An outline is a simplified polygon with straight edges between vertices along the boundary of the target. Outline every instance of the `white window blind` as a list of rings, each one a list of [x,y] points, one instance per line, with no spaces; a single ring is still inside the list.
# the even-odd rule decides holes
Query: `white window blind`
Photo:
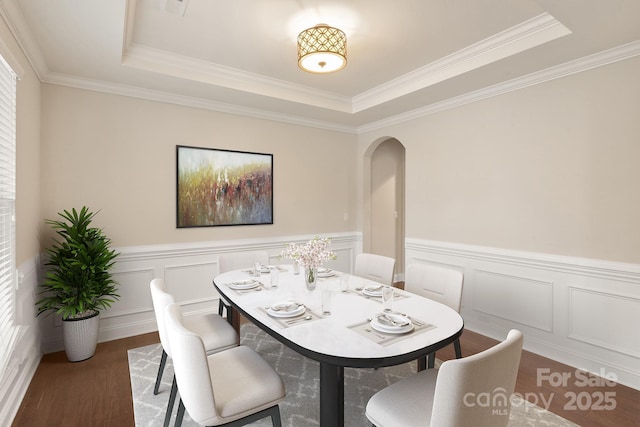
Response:
[[[16,86],[17,76],[5,60],[0,55],[0,339],[0,377],[3,376],[17,339],[18,329],[15,324],[16,266],[15,226],[16,136]]]

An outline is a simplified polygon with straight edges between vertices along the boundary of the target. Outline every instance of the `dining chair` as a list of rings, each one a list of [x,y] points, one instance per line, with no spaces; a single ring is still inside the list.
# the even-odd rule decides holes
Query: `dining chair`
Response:
[[[229,271],[246,268],[253,268],[256,262],[260,262],[260,264],[265,265],[269,264],[269,255],[267,251],[246,251],[248,252],[243,252],[224,254],[218,256],[218,272],[221,274]],[[230,305],[221,295],[219,299],[218,314],[222,317],[226,310],[227,316],[227,322],[232,323],[231,315],[229,317],[230,309],[229,311]]]
[[[396,262],[394,258],[368,253],[361,253],[356,256],[354,270],[354,274],[357,276],[375,281],[382,284],[392,286],[393,282],[395,263]]]
[[[412,263],[407,266],[405,277],[404,289],[409,292],[417,294],[448,306],[454,310],[460,312],[463,284],[463,273],[457,270],[424,263]],[[418,366],[428,366],[428,368],[433,368],[435,364],[435,353],[428,355],[428,365],[423,357]],[[456,358],[462,358],[461,346],[458,338],[454,342],[454,346]]]
[[[169,341],[173,352],[173,363],[180,394],[180,401],[176,418],[176,427],[180,427],[183,419],[185,410],[196,423],[207,426],[242,426],[262,418],[271,417],[273,427],[281,427],[279,404],[286,395],[283,381],[275,371],[260,355],[250,348],[243,345],[213,354],[207,355],[201,337],[187,328],[183,321],[180,308],[176,303],[166,307],[165,316]]]
[[[239,338],[234,328],[230,325],[220,316],[216,314],[202,314],[204,315],[188,316],[186,320],[187,327],[197,333],[202,337],[207,353],[212,353],[235,347],[239,344]],[[172,359],[172,353],[167,333],[164,314],[166,307],[175,302],[173,296],[167,292],[165,281],[160,278],[155,278],[150,283],[150,288],[156,321],[161,343],[163,349],[153,393],[157,396],[166,363],[168,357]],[[174,374],[165,418],[164,427],[168,426],[174,404],[177,391],[177,385]]]
[[[468,357],[443,362],[439,369],[431,369],[418,372],[379,391],[371,397],[367,404],[365,412],[367,419],[377,427],[469,427],[504,427],[508,424],[511,407],[510,400],[514,391],[521,355],[523,336],[520,331],[513,329],[508,334],[505,340],[484,351]]]

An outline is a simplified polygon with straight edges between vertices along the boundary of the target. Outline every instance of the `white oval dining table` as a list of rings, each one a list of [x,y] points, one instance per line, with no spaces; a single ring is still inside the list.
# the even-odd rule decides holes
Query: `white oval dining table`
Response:
[[[464,324],[461,316],[454,310],[444,305],[415,294],[398,289],[394,289],[393,311],[409,316],[415,328],[406,334],[387,334],[371,327],[370,320],[382,312],[381,298],[365,295],[362,291],[370,286],[379,286],[376,282],[348,274],[349,290],[345,293],[340,290],[339,275],[347,273],[335,272],[335,276],[319,279],[315,290],[307,290],[303,274],[294,274],[291,265],[280,265],[278,287],[272,287],[270,273],[255,277],[249,269],[234,270],[213,277],[213,284],[218,292],[231,305],[231,311],[235,310],[277,340],[306,357],[319,362],[320,370],[320,426],[325,427],[338,427],[344,425],[344,368],[375,368],[395,365],[415,360],[431,353],[455,341],[462,333]],[[273,317],[266,309],[276,303],[289,301],[305,305],[304,313],[292,318]],[[323,289],[332,291],[331,314],[323,316],[321,295]],[[259,285],[250,289],[235,290],[230,287],[254,279]],[[232,312],[226,315],[234,317]]]

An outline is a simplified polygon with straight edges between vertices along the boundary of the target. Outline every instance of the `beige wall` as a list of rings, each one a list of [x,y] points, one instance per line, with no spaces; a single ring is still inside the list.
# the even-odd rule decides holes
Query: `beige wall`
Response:
[[[356,143],[353,135],[260,120],[167,104],[52,85],[43,85],[43,132],[42,203],[45,218],[55,217],[57,211],[86,204],[95,210],[102,209],[96,221],[112,238],[115,246],[129,246],[251,238],[300,234],[351,231],[355,230],[355,200],[349,196],[355,191],[355,174],[351,166],[355,163]],[[175,185],[176,179],[176,144],[269,153],[274,154],[274,225],[176,229]]]
[[[640,57],[628,60],[439,113],[359,136],[359,153],[365,153],[369,145],[383,136],[397,138],[406,148],[406,237],[634,263],[640,262],[640,169],[638,165],[640,154]]]
[[[19,75],[19,79],[17,87],[17,121],[16,138],[17,186],[16,215],[17,266],[39,254],[39,247],[37,235],[38,228],[41,222],[40,217],[40,126],[41,116],[40,83],[36,75],[4,23],[0,19],[0,52]]]

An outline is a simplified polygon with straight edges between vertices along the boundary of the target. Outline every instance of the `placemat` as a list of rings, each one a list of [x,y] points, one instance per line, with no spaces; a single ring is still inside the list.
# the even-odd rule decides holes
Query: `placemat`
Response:
[[[411,318],[414,325],[414,329],[408,333],[400,334],[390,334],[379,331],[371,327],[369,319],[351,326],[348,328],[359,334],[383,346],[387,346],[398,342],[413,336],[416,334],[422,333],[435,328],[437,326],[418,320],[420,319]]]
[[[261,311],[267,316],[275,321],[282,326],[287,328],[302,324],[305,324],[316,320],[323,319],[323,317],[317,314],[310,309],[306,308],[305,312],[297,316],[293,317],[283,317],[283,318],[271,316],[268,312],[266,308],[261,308]]]

